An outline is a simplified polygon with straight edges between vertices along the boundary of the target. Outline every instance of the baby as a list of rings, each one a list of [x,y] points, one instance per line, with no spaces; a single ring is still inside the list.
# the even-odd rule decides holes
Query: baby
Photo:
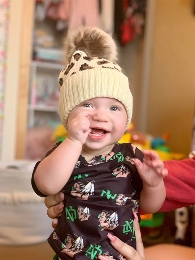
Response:
[[[48,240],[56,255],[56,259],[97,259],[99,254],[113,257],[113,259],[123,259],[121,255],[111,246],[107,235],[115,235],[131,246],[136,247],[135,235],[133,226],[134,212],[138,213],[138,209],[145,213],[153,213],[160,208],[165,198],[165,189],[163,179],[168,173],[156,152],[152,151],[146,151],[142,152],[130,143],[121,144],[117,143],[123,135],[131,120],[132,115],[133,99],[129,87],[128,79],[122,72],[120,67],[115,63],[117,51],[115,43],[109,35],[97,28],[81,28],[75,31],[69,32],[66,45],[67,67],[59,73],[59,88],[60,92],[59,103],[59,111],[62,122],[68,133],[68,137],[62,142],[57,143],[47,154],[45,158],[37,163],[34,169],[32,179],[32,185],[36,193],[41,196],[46,196],[63,190],[65,195],[64,208],[57,229],[53,231]]]

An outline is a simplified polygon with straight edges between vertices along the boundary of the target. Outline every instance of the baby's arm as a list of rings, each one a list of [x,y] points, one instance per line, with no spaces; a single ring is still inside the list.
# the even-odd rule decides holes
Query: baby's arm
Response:
[[[164,168],[164,164],[160,159],[158,154],[154,151],[143,151],[144,155],[144,162],[142,163],[139,159],[135,159],[135,164],[142,180],[143,182],[143,189],[140,196],[140,209],[145,213],[153,213],[159,210],[161,207],[164,201],[166,196],[166,192],[163,179],[168,173],[167,169]]]
[[[82,146],[85,142],[88,135],[90,131],[89,113],[83,112],[77,116],[69,122],[68,120],[68,137],[48,156],[41,161],[36,170],[34,174],[34,180],[38,189],[45,195],[50,195],[55,194],[61,190],[67,182],[71,174],[80,155],[82,150]]]

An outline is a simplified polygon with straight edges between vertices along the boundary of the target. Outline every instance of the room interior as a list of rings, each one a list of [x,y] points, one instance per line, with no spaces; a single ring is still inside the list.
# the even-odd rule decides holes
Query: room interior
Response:
[[[6,44],[4,62],[2,66],[4,70],[0,71],[2,91],[0,126],[0,170],[1,174],[0,221],[0,255],[8,260],[35,259],[45,260],[53,257],[53,252],[46,241],[51,231],[51,221],[47,216],[46,209],[42,200],[32,197],[30,183],[31,173],[35,162],[46,152],[53,142],[45,142],[46,136],[48,140],[55,130],[53,122],[56,121],[56,111],[45,112],[53,117],[49,119],[50,128],[36,128],[36,134],[39,138],[35,140],[40,143],[39,155],[32,154],[35,138],[32,134],[34,130],[35,114],[30,102],[34,102],[32,98],[33,87],[35,84],[34,77],[40,73],[44,74],[46,70],[55,78],[63,66],[63,62],[54,66],[47,65],[46,69],[35,63],[33,59],[33,43],[35,28],[40,32],[36,26],[35,17],[35,8],[38,1],[32,0],[0,0],[3,7],[0,11],[4,16],[5,26],[1,28]],[[195,88],[195,53],[193,49],[195,45],[195,16],[193,0],[147,0],[146,14],[143,34],[124,46],[119,46],[119,63],[131,81],[131,90],[134,96],[133,129],[142,136],[157,137],[166,137],[166,144],[171,152],[168,158],[175,159],[187,158],[192,149],[195,149],[194,126]],[[143,241],[148,250],[148,260],[155,260],[150,251],[151,246],[165,244],[173,245],[176,231],[175,215],[176,211],[164,213],[162,226],[154,228],[143,227]],[[195,236],[193,232],[192,220],[195,216],[193,207],[189,207],[186,211],[190,220],[186,235],[185,247],[189,247],[191,256],[195,256],[192,240]],[[22,188],[21,193],[14,193],[14,205],[10,202],[13,198],[3,194],[12,193],[12,181],[16,187]],[[29,196],[25,203],[20,201],[22,192],[27,192]],[[36,113],[44,118],[46,113],[42,111]],[[60,49],[62,46],[63,34],[60,40]],[[5,223],[10,223],[9,230]],[[51,22],[52,30],[55,23]],[[19,169],[19,174],[13,177]],[[28,203],[28,210],[25,208]],[[182,255],[182,250],[180,254],[182,260]],[[164,259],[169,257],[164,255]],[[59,31],[56,38],[60,35]]]

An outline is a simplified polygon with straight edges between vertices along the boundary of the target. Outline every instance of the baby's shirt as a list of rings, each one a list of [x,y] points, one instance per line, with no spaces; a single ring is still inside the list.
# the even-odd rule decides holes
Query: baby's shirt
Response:
[[[63,189],[65,195],[64,208],[62,214],[59,218],[59,223],[57,229],[53,231],[48,240],[49,243],[60,259],[80,259],[85,260],[96,259],[99,254],[111,256],[115,259],[123,259],[121,255],[112,247],[106,234],[111,233],[118,237],[123,241],[136,248],[135,237],[133,226],[133,215],[132,210],[138,212],[140,193],[143,187],[142,181],[134,164],[133,158],[137,158],[143,161],[143,156],[142,152],[131,144],[116,144],[109,154],[102,156],[96,156],[88,163],[83,156],[80,156],[69,180]],[[32,176],[32,185],[36,193],[41,196],[45,195],[40,193],[37,188]],[[61,143],[58,143],[48,154],[52,152]],[[34,168],[35,173],[39,161]],[[63,167],[66,169],[66,165]]]

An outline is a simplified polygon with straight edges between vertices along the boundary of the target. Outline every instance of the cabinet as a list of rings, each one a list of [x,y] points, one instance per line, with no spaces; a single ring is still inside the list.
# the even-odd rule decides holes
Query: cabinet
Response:
[[[28,108],[28,129],[42,125],[51,125],[55,127],[55,123],[56,124],[60,123],[60,120],[58,112],[58,100],[59,96],[58,83],[58,77],[59,73],[63,68],[63,64],[58,64],[47,62],[35,61],[31,61],[31,67],[30,86]]]

